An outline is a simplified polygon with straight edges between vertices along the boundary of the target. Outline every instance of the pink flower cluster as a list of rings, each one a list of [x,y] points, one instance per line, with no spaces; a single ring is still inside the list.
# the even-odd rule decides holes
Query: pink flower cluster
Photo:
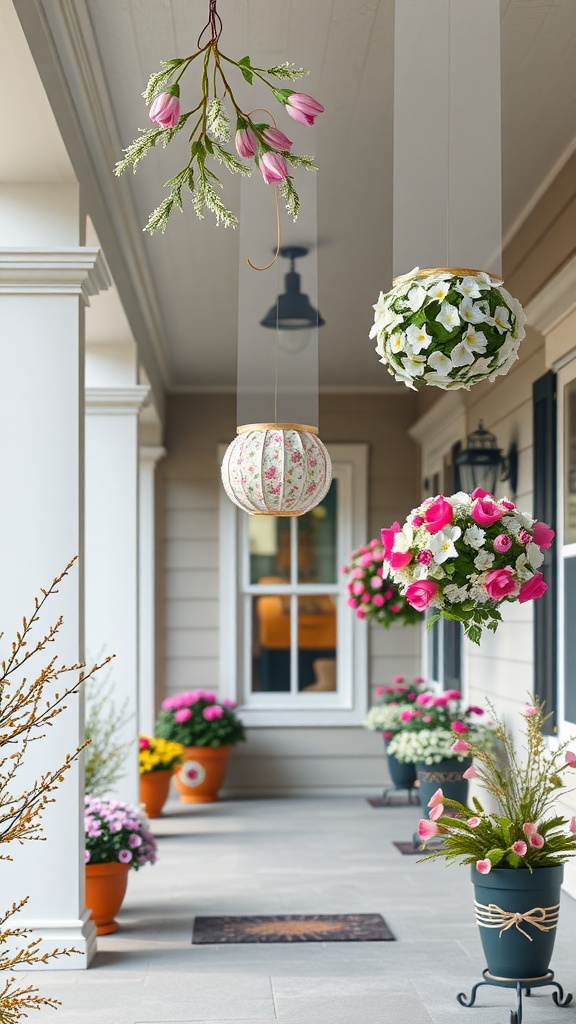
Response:
[[[505,600],[522,603],[539,598],[548,589],[539,568],[543,560],[542,552],[550,547],[555,533],[546,524],[533,520],[505,499],[499,501],[479,487],[470,495],[458,493],[449,497],[441,495],[428,499],[410,514],[403,527],[397,522],[381,531],[384,559],[407,601],[421,613],[431,607],[463,622],[470,638],[478,643],[482,626],[490,619],[494,629],[501,617],[496,607]]]
[[[347,603],[360,619],[371,619],[386,627],[397,621],[406,624],[419,621],[420,617],[401,594],[396,584],[386,576],[383,560],[384,552],[382,542],[378,539],[374,539],[349,554],[349,563],[342,567],[342,572],[347,574]]]
[[[157,846],[156,841],[145,825],[139,812],[132,806],[110,798],[99,799],[88,794],[85,798],[84,826],[85,834],[85,863],[96,864],[118,862],[128,864],[136,870],[148,863],[155,863],[157,858]]]
[[[278,184],[290,175],[285,154],[291,150],[292,142],[282,131],[269,125],[257,125],[249,118],[238,115],[235,139],[236,151],[241,158],[254,158],[266,184]],[[285,105],[286,111],[294,120],[306,125],[313,125],[316,117],[325,110],[322,104],[307,94],[282,90],[275,90],[275,95]]]

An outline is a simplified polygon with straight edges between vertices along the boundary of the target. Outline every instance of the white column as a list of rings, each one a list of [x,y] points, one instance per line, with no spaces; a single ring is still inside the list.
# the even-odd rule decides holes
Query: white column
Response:
[[[165,456],[166,450],[159,446],[140,446],[140,488],[139,551],[139,730],[145,734],[153,734],[156,711],[155,688],[155,634],[156,630],[155,595],[155,471],[158,461]]]
[[[1,237],[37,238],[44,248],[0,248],[0,378],[3,382],[0,409],[0,474],[3,496],[0,506],[0,543],[2,574],[0,593],[0,646],[2,659],[23,617],[33,612],[33,597],[48,585],[74,555],[80,558],[42,616],[43,632],[62,614],[64,622],[55,643],[27,666],[26,675],[37,674],[53,655],[62,663],[73,664],[83,659],[83,532],[81,511],[83,498],[83,306],[86,298],[108,284],[98,251],[65,243],[78,238],[78,196],[76,187],[70,187],[67,214],[60,222],[48,200],[45,207],[46,219],[42,225],[42,187],[32,185],[35,210],[26,223],[23,193],[16,235],[5,229]],[[95,948],[95,929],[84,906],[83,788],[81,768],[77,762],[67,773],[43,819],[44,842],[29,842],[10,850],[14,862],[0,865],[2,909],[28,895],[29,902],[13,923],[32,929],[33,937],[43,939],[42,951],[48,952],[55,947],[73,946],[80,952],[67,959],[48,962],[48,968],[86,968]],[[31,746],[17,789],[62,763],[67,753],[72,753],[83,739],[83,698],[72,697],[45,737]],[[58,192],[65,208],[65,188]],[[46,247],[48,236],[58,247]],[[0,213],[4,197],[0,187]]]
[[[139,805],[138,736],[138,544],[139,503],[138,415],[149,394],[149,387],[136,385],[125,386],[86,387],[86,476],[85,499],[86,561],[86,649],[92,658],[115,654],[115,658],[110,667],[110,680],[114,685],[114,701],[117,707],[125,706],[117,736],[118,742],[128,744],[124,775],[114,788],[116,797],[134,805]]]

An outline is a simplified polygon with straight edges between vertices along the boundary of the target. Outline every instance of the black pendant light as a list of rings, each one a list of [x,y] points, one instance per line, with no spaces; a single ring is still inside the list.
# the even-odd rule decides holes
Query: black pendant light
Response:
[[[280,256],[290,260],[291,264],[290,270],[285,276],[285,292],[279,295],[276,301],[260,322],[261,326],[282,331],[300,331],[322,326],[325,322],[318,311],[311,304],[307,295],[300,292],[300,276],[295,270],[294,261],[307,255],[308,249],[302,246],[282,246],[279,251]]]

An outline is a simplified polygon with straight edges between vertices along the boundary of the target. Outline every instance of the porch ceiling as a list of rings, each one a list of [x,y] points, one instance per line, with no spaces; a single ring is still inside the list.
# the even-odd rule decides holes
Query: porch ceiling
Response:
[[[149,237],[138,231],[161,198],[163,182],[175,171],[171,149],[148,156],[138,171],[120,182],[112,176],[112,163],[148,120],[140,93],[151,70],[194,43],[206,19],[207,0],[14,0],[78,176],[86,182],[89,208],[113,269],[114,230],[105,224],[114,195],[131,224],[132,275],[144,268],[149,308],[157,323],[149,332],[166,388],[234,388],[236,376],[238,241],[232,232],[216,228],[210,214],[200,223],[191,209],[173,217],[164,236]],[[393,0],[238,0],[222,4],[224,50],[240,56],[247,52],[266,65],[289,59],[313,70],[304,88],[322,99],[327,109],[317,126],[319,305],[326,322],[320,334],[320,386],[358,388],[395,385],[378,362],[368,337],[373,303],[391,275]],[[508,234],[534,201],[574,143],[574,98],[576,94],[576,3],[572,0],[502,0],[503,227]],[[99,164],[79,100],[79,68],[92,87],[91,106],[100,111]],[[308,152],[306,130],[290,123],[297,152]],[[239,209],[234,180],[224,171],[226,196]],[[124,295],[128,317],[135,326],[135,290]],[[78,120],[69,118],[63,99],[63,80]],[[79,123],[87,136],[78,144]],[[106,129],[102,128],[102,112],[109,114]],[[308,235],[302,213],[302,236]]]

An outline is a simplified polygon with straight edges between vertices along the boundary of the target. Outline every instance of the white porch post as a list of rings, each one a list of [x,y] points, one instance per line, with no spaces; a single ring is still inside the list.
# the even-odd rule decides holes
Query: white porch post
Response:
[[[43,658],[31,660],[25,675],[38,674],[53,654],[68,665],[83,660],[83,438],[84,300],[109,285],[96,248],[79,247],[78,191],[76,186],[45,186],[0,187],[1,241],[26,247],[0,247],[0,377],[3,383],[0,411],[0,476],[4,498],[0,504],[0,548],[2,576],[0,591],[0,629],[6,634],[0,644],[3,657],[23,618],[33,612],[33,597],[46,588],[74,555],[80,559],[50,601],[41,620],[44,630],[62,614],[64,621],[57,639]],[[84,901],[83,785],[78,762],[67,773],[43,819],[45,842],[29,842],[10,850],[14,862],[1,864],[1,909],[26,896],[30,899],[14,922],[43,940],[42,951],[73,945],[80,954],[47,963],[49,968],[86,968],[95,948],[95,929]],[[30,748],[17,791],[47,770],[58,766],[83,740],[83,698],[73,696],[44,738]]]
[[[125,704],[117,742],[129,744],[125,765],[125,773],[114,788],[115,796],[133,805],[139,805],[138,740],[138,541],[139,506],[138,415],[149,394],[148,386],[125,385],[86,387],[86,650],[92,659],[112,654],[116,656],[110,667],[110,680],[114,685],[114,701],[118,709]]]
[[[154,485],[156,464],[167,454],[163,446],[140,446],[140,506],[139,569],[139,693],[140,700],[139,713],[139,728],[141,732],[149,735],[153,734],[156,713],[155,698],[155,495]]]

